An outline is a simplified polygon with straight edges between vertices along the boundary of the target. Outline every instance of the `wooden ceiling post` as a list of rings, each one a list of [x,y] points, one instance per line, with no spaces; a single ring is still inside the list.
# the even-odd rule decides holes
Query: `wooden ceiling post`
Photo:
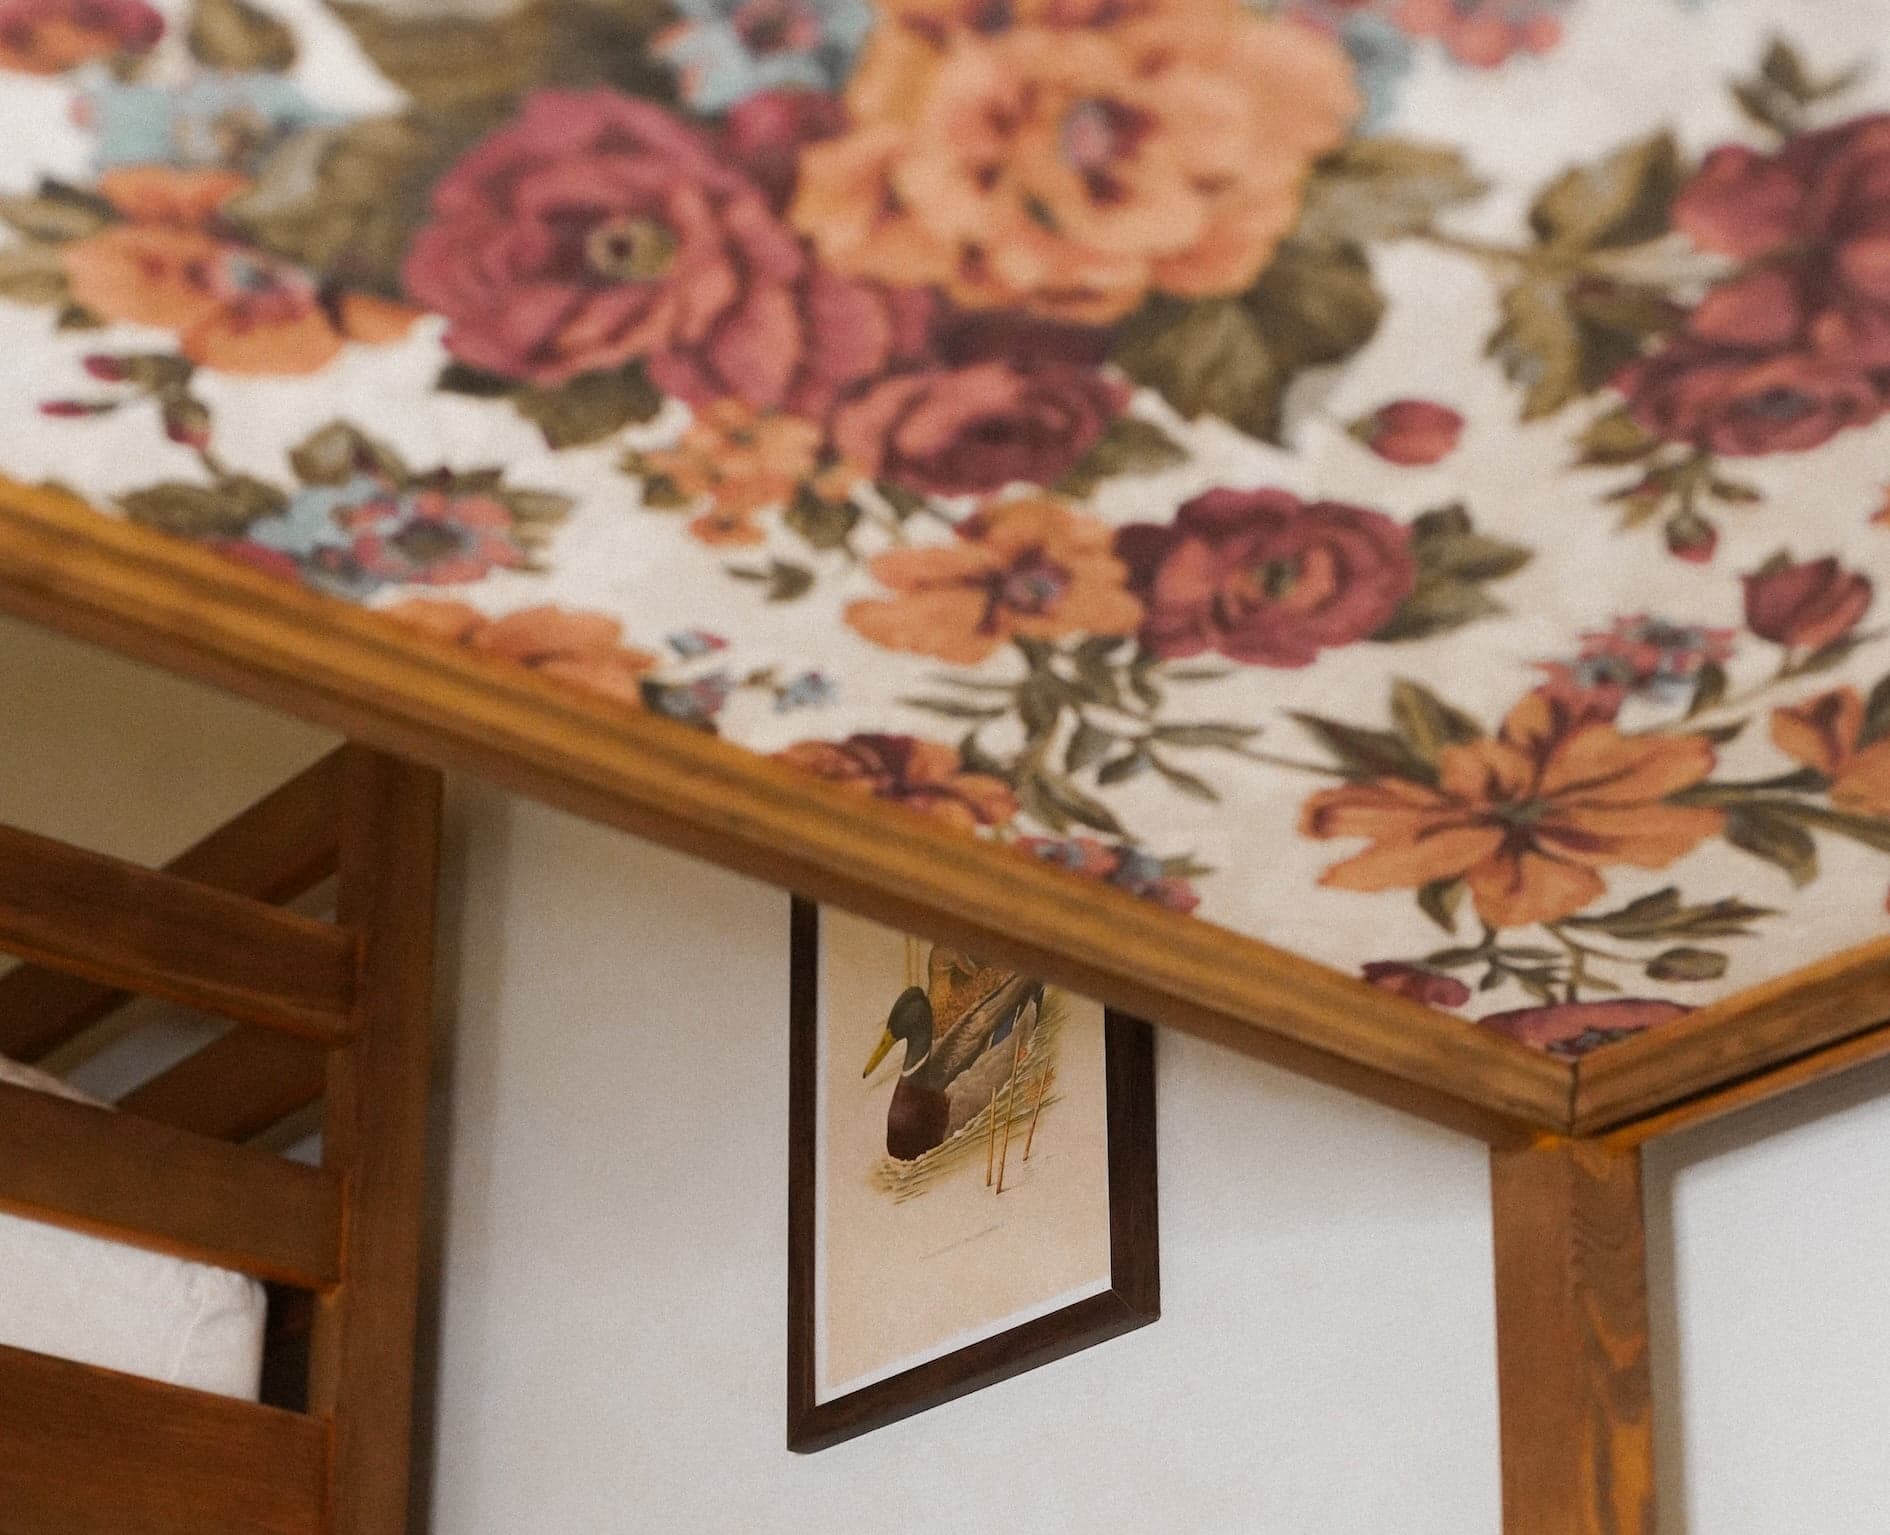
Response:
[[[1526,1147],[1492,1151],[1492,1172],[1504,1535],[1651,1535],[1656,1525],[1643,1196],[1639,1150],[1547,1136]]]

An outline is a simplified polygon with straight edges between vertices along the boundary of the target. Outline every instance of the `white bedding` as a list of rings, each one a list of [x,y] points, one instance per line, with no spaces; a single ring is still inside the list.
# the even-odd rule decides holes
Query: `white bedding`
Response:
[[[258,1391],[265,1322],[263,1287],[245,1276],[0,1214],[0,1344],[233,1397],[255,1400]],[[0,1080],[85,1102],[93,1101],[45,1074],[0,1058]]]

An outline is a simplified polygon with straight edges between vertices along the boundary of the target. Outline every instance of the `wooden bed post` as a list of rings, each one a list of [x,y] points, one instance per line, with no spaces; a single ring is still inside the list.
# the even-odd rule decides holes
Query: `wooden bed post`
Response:
[[[341,1283],[319,1299],[311,1347],[310,1411],[331,1423],[328,1535],[400,1535],[407,1527],[415,1311],[419,1278],[430,1050],[433,925],[440,800],[439,774],[353,746],[346,751],[337,920],[358,942],[357,1039],[330,1055],[323,1126],[325,1166],[342,1179]]]
[[[1504,1535],[1654,1535],[1655,1501],[1643,1198],[1639,1150],[1546,1136],[1524,1147],[1492,1151],[1492,1172]]]

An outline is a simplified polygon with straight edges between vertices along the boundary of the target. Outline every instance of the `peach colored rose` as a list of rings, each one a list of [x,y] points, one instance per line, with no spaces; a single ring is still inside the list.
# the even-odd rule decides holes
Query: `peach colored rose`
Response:
[[[737,399],[721,399],[701,407],[677,447],[638,454],[633,464],[638,473],[659,479],[677,497],[708,502],[707,508],[690,523],[690,531],[702,542],[719,545],[753,545],[766,537],[754,520],[757,512],[786,502],[814,472],[824,434],[818,425],[788,414],[758,412]]]
[[[801,741],[773,755],[775,759],[843,786],[901,803],[966,830],[1006,823],[1016,814],[1017,802],[1010,788],[996,777],[965,771],[959,751],[951,745],[901,735],[857,734],[841,742]]]
[[[334,360],[347,341],[382,342],[403,336],[415,317],[411,310],[362,295],[323,296],[311,275],[289,263],[227,238],[215,225],[217,210],[249,183],[229,172],[140,167],[106,174],[98,189],[128,220],[64,247],[63,263],[73,301],[103,318],[175,331],[183,355],[202,366],[231,374],[296,375],[317,372]]]
[[[603,613],[569,611],[549,604],[522,609],[493,620],[466,603],[428,599],[408,599],[385,610],[388,617],[474,652],[511,661],[541,674],[623,703],[641,704],[641,679],[658,665],[655,655],[622,644],[623,624]]]
[[[1121,634],[1135,630],[1142,617],[1142,605],[1124,589],[1125,567],[1112,553],[1110,528],[1046,496],[994,503],[960,525],[956,542],[943,546],[897,549],[874,558],[870,572],[898,595],[852,603],[846,610],[847,623],[873,643],[964,665],[981,663],[1014,635],[1047,639],[1070,634]]]
[[[1866,705],[1856,689],[1847,686],[1812,698],[1800,705],[1774,710],[1770,733],[1781,750],[1830,779],[1829,795],[1835,807],[1868,815],[1890,816],[1890,736],[1865,741]]]
[[[1663,869],[1720,830],[1724,816],[1717,809],[1669,804],[1667,798],[1706,779],[1715,764],[1713,745],[1702,735],[1623,736],[1611,724],[1568,711],[1540,691],[1518,703],[1495,738],[1446,747],[1439,755],[1436,785],[1394,777],[1360,782],[1315,794],[1303,810],[1301,833],[1312,838],[1365,838],[1371,846],[1325,871],[1321,884],[1361,892],[1418,887],[1440,880],[1466,879],[1479,917],[1499,929],[1555,921],[1577,913],[1606,892],[1600,869],[1616,864]]]
[[[1091,0],[1040,0],[1006,9],[929,3],[896,6],[870,41],[847,94],[853,131],[805,150],[793,216],[835,270],[894,283],[939,285],[967,307],[1022,307],[1087,324],[1119,320],[1153,291],[1198,296],[1239,292],[1254,282],[1296,219],[1312,163],[1341,143],[1361,106],[1350,63],[1339,45],[1305,25],[1257,16],[1234,0],[1166,0],[1120,5]]]

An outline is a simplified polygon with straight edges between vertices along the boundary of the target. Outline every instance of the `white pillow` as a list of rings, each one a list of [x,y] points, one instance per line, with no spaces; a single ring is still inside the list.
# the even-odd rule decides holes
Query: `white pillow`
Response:
[[[264,1287],[241,1274],[167,1257],[13,1216],[0,1215],[0,1344],[231,1397],[257,1399],[266,1319]],[[87,1103],[96,1102],[49,1075],[0,1057],[0,1081]]]

